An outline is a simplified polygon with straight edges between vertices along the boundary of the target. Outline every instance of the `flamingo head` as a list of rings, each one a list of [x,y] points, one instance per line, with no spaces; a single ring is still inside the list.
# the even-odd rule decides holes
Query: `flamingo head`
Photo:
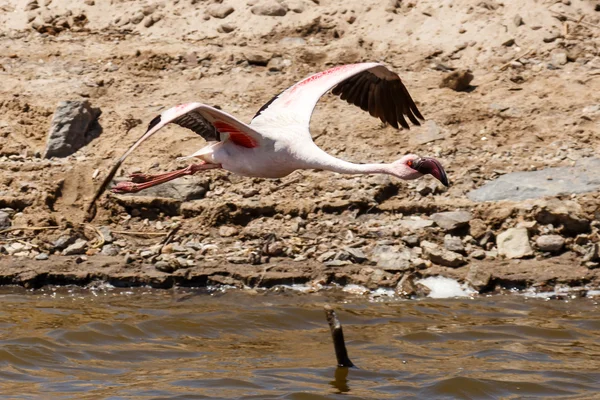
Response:
[[[405,180],[411,180],[419,178],[424,175],[429,174],[436,178],[445,186],[449,187],[449,182],[445,170],[439,161],[431,157],[420,157],[413,154],[409,154],[391,164],[390,169],[391,174]]]

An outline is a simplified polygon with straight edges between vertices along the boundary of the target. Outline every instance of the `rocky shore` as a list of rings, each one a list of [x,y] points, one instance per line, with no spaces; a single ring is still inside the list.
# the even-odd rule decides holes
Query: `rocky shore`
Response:
[[[118,286],[148,285],[154,287],[225,285],[247,288],[300,284],[314,290],[333,285],[358,285],[369,290],[388,288],[403,297],[424,296],[429,290],[418,281],[431,276],[448,276],[483,294],[529,289],[543,291],[568,290],[581,296],[600,287],[600,102],[599,5],[577,1],[532,5],[525,15],[518,2],[458,1],[452,7],[431,2],[384,1],[370,7],[355,1],[253,1],[241,7],[236,2],[174,1],[169,13],[164,2],[114,2],[110,15],[101,2],[87,1],[71,11],[66,1],[12,1],[2,9],[12,16],[0,31],[0,74],[3,80],[0,96],[0,284],[35,288],[45,285],[95,285],[103,281]],[[384,176],[354,177],[306,170],[278,180],[249,179],[214,171],[162,185],[134,196],[103,195],[94,221],[84,222],[84,209],[113,162],[143,131],[148,122],[163,108],[193,99],[215,105],[246,120],[273,95],[308,74],[338,64],[371,60],[383,61],[401,75],[427,120],[422,127],[399,132],[326,95],[315,112],[311,127],[315,142],[336,156],[357,162],[392,161],[409,152],[441,158],[453,184],[446,190],[430,179],[404,183]],[[157,173],[178,167],[174,159],[203,145],[201,140],[178,128],[168,128],[163,136],[148,143],[123,166],[118,181],[137,171]]]

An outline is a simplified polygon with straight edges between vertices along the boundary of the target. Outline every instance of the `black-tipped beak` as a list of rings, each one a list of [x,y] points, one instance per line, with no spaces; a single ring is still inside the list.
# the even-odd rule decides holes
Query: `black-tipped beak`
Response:
[[[423,174],[430,174],[441,182],[444,186],[449,187],[449,182],[445,171],[443,167],[439,161],[433,158],[429,157],[421,157],[414,165],[414,169]]]

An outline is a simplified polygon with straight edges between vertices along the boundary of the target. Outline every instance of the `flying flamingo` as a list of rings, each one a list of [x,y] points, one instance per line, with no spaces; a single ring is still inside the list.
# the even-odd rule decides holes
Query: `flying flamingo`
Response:
[[[357,106],[395,128],[409,128],[405,116],[414,124],[420,125],[418,120],[423,118],[399,76],[379,63],[359,63],[335,67],[308,77],[290,87],[263,105],[248,125],[220,110],[198,102],[182,104],[165,111],[151,121],[145,134],[128,149],[113,168],[103,184],[100,192],[106,187],[125,158],[143,142],[167,124],[173,123],[191,130],[205,139],[209,144],[188,157],[199,161],[182,169],[157,175],[133,174],[130,182],[122,182],[113,187],[112,191],[118,193],[136,192],[187,175],[191,175],[203,170],[221,168],[243,176],[270,178],[281,178],[298,169],[320,169],[346,174],[388,174],[404,180],[412,180],[429,173],[446,186],[450,185],[444,169],[436,159],[409,154],[392,163],[386,164],[357,164],[345,161],[328,154],[314,143],[309,132],[309,123],[314,107],[322,95],[332,88],[332,93]]]

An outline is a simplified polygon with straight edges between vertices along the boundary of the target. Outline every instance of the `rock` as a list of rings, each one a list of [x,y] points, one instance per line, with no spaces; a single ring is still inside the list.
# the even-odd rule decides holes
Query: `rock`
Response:
[[[59,157],[66,157],[72,154],[98,136],[100,130],[97,126],[97,119],[101,113],[100,109],[92,108],[88,101],[63,101],[59,103],[52,120],[45,152],[44,158]]]
[[[317,261],[322,262],[322,263],[325,262],[333,260],[337,253],[334,251],[329,251],[320,255],[317,259]]]
[[[117,256],[119,253],[119,248],[116,246],[111,244],[107,244],[102,247],[101,254],[107,256]]]
[[[476,249],[469,254],[469,257],[474,259],[481,260],[485,259],[486,255],[486,253],[484,250],[480,249]]]
[[[301,13],[305,11],[305,2],[301,0],[289,0],[285,1],[285,3],[290,10],[296,13]]]
[[[217,30],[222,33],[229,33],[233,32],[236,28],[236,26],[230,23],[221,24]]]
[[[46,253],[41,253],[35,256],[35,260],[41,261],[50,259],[49,258],[49,255]]]
[[[398,224],[400,227],[410,231],[416,231],[433,226],[434,224],[433,220],[429,220],[418,218],[414,219],[403,219],[398,222]]]
[[[513,18],[513,22],[516,27],[518,27],[524,24],[523,20],[521,16],[517,14]]]
[[[274,0],[260,0],[258,3],[251,7],[251,12],[256,15],[267,16],[286,16],[287,12],[286,8],[281,5],[281,4]]]
[[[434,120],[429,120],[424,123],[424,128],[418,129],[415,134],[411,135],[409,139],[409,144],[412,146],[417,146],[438,140],[444,139],[445,135],[441,131],[439,127]]]
[[[66,256],[71,255],[77,255],[84,254],[87,248],[87,241],[86,241],[82,239],[77,239],[75,242],[63,250],[62,254]]]
[[[567,234],[572,235],[589,232],[591,222],[582,216],[582,211],[581,207],[577,202],[569,200],[562,201],[558,199],[550,199],[537,209],[535,216],[536,221],[542,224],[551,224],[557,227],[562,227],[561,231]]]
[[[103,237],[105,243],[112,243],[114,240],[112,233],[109,227],[107,226],[100,226],[98,229],[101,233]]]
[[[254,49],[256,50],[248,50],[244,51],[244,56],[248,63],[252,65],[266,66],[272,57],[272,53]]]
[[[211,16],[215,18],[221,19],[225,18],[229,15],[234,12],[234,8],[231,6],[223,4],[213,4],[207,7],[207,13]]]
[[[447,211],[449,212],[434,213],[430,217],[436,224],[446,231],[450,231],[461,228],[467,226],[472,218],[472,214],[467,211]]]
[[[464,253],[465,249],[461,239],[459,237],[447,235],[444,238],[444,246],[447,250],[459,253]]]
[[[526,228],[511,228],[498,235],[497,240],[498,253],[510,259],[516,259],[528,257],[533,255],[533,251],[530,245],[529,240],[528,232]]]
[[[595,171],[600,170],[600,158],[588,158],[577,161],[574,167],[560,167],[548,168],[536,171],[525,171],[506,174],[468,193],[467,197],[474,201],[488,201],[509,200],[513,201],[556,196],[560,194],[582,193],[600,190],[600,182]]]
[[[387,271],[404,271],[410,269],[410,260],[412,257],[410,250],[406,249],[400,250],[397,246],[377,245],[373,250],[371,259],[376,262],[377,266]]]
[[[474,77],[470,71],[466,70],[462,70],[460,71],[454,71],[444,76],[439,86],[441,88],[449,88],[456,91],[464,91],[470,88],[470,83]]]
[[[274,72],[276,71],[280,71],[290,66],[291,64],[291,60],[287,59],[283,59],[282,57],[274,57],[269,60],[267,67],[270,71]]]
[[[551,56],[552,64],[556,66],[561,66],[567,64],[568,61],[567,56],[567,52],[563,50],[553,52]]]
[[[40,8],[39,4],[38,4],[37,0],[29,0],[25,6],[25,11],[31,11]]]
[[[361,250],[357,248],[351,248],[349,247],[344,249],[349,255],[351,260],[355,263],[359,264],[367,261],[368,259],[364,252]]]
[[[439,265],[455,268],[459,267],[467,263],[463,256],[455,252],[446,250],[434,243],[426,241],[421,241],[421,247],[423,250],[423,255],[432,262]]]
[[[5,229],[10,227],[12,223],[11,220],[10,214],[4,211],[0,211],[0,229]]]
[[[61,235],[53,244],[54,248],[58,250],[62,250],[74,243],[77,239],[77,237],[75,236],[65,235]]]
[[[491,279],[491,273],[483,267],[478,265],[472,265],[469,270],[465,279],[474,289],[481,293],[483,291],[488,287]]]
[[[403,298],[426,297],[430,292],[429,288],[419,283],[416,283],[414,274],[409,273],[405,273],[400,280],[397,285],[395,291],[396,295]]]
[[[159,271],[167,273],[171,273],[178,269],[177,265],[173,265],[176,263],[170,263],[166,261],[160,260],[162,261],[157,261],[154,265],[155,269]]]
[[[469,222],[469,232],[472,237],[477,240],[481,239],[486,233],[488,230],[488,228],[486,224],[483,220],[479,219],[474,219],[470,221]]]
[[[405,244],[411,247],[417,246],[419,244],[420,240],[418,236],[416,235],[406,235],[408,236],[403,236],[401,239]]]
[[[239,231],[237,228],[230,226],[221,226],[219,229],[219,235],[223,237],[231,237],[236,235],[240,232]]]
[[[593,243],[589,248],[585,249],[585,253],[582,260],[584,262],[593,262],[600,261],[600,245],[597,244],[599,243]]]
[[[554,253],[558,252],[562,250],[565,244],[565,240],[562,236],[558,235],[541,235],[536,240],[536,245],[539,250],[545,252],[550,252]]]

